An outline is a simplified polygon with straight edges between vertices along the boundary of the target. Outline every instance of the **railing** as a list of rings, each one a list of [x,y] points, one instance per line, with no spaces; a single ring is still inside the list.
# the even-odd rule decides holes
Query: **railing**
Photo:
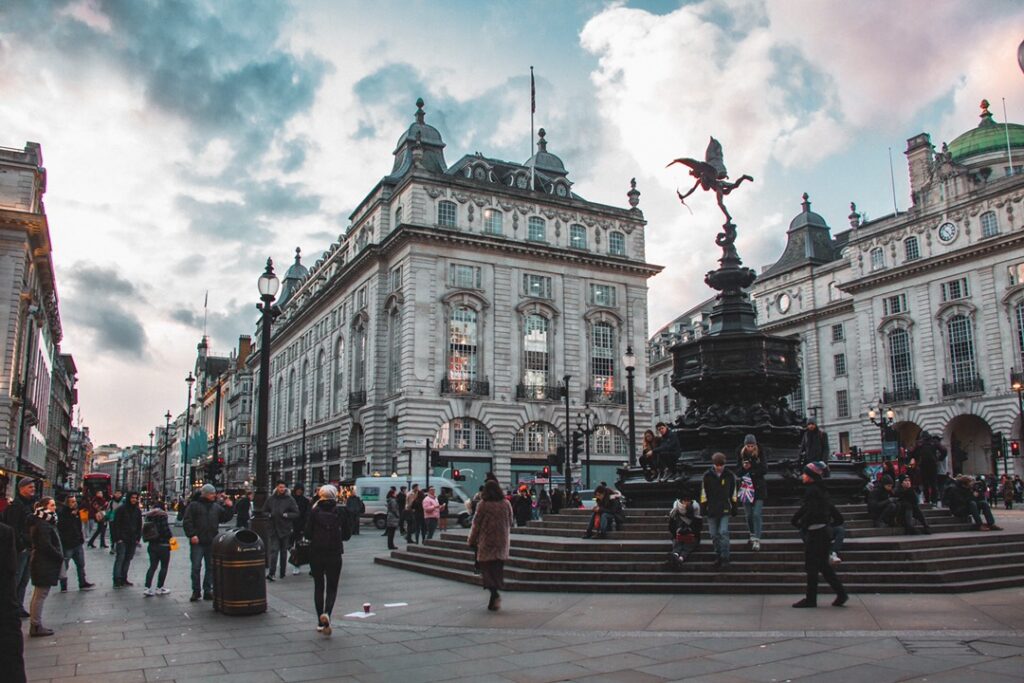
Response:
[[[489,396],[490,392],[489,387],[489,381],[485,380],[481,381],[475,380],[442,378],[440,390],[441,395],[450,394],[469,396]]]
[[[980,377],[974,376],[956,380],[949,382],[943,381],[942,386],[943,397],[950,397],[962,395],[984,393],[984,382]]]
[[[606,404],[611,404],[626,405],[626,391],[622,390],[618,391],[608,391],[593,389],[587,389],[585,393],[585,399],[587,403]]]
[[[517,400],[552,401],[560,401],[564,396],[564,389],[560,386],[519,384],[517,387],[516,396]]]
[[[919,388],[915,385],[911,385],[906,387],[896,389],[892,391],[884,388],[883,393],[882,402],[886,404],[906,402],[915,402],[920,401],[920,393]]]
[[[367,392],[363,390],[361,391],[355,391],[349,392],[348,405],[349,409],[357,408],[366,405],[367,401]]]

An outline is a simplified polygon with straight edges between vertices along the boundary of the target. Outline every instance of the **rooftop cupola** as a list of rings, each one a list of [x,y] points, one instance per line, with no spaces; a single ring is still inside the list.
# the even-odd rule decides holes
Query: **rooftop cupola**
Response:
[[[285,306],[308,275],[308,270],[301,262],[301,248],[296,246],[294,263],[288,269],[283,279],[280,293],[276,304],[281,307]]]
[[[394,152],[395,159],[391,176],[403,176],[415,166],[434,173],[444,173],[447,169],[443,152],[445,144],[439,131],[425,122],[424,101],[420,97],[416,102],[415,120],[399,139]]]
[[[829,227],[822,216],[812,211],[808,193],[804,193],[802,197],[801,210],[791,221],[787,234],[787,242],[785,250],[779,260],[764,272],[760,277],[765,277],[808,265],[820,265],[834,260],[834,248]]]
[[[547,149],[546,132],[544,128],[538,130],[537,152],[524,164],[528,167],[533,166],[536,170],[550,175],[563,177],[568,174],[561,159],[555,155],[548,152]]]

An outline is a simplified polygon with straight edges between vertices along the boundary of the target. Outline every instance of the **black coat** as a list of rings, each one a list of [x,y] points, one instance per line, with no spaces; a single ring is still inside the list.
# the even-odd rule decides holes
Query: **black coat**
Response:
[[[295,500],[299,511],[299,516],[293,520],[293,529],[295,534],[300,534],[305,529],[311,506],[311,501],[303,495],[292,495]]]
[[[676,434],[670,429],[660,438],[660,442],[651,450],[659,462],[662,462],[674,465],[682,451],[680,442]]]
[[[117,510],[112,526],[112,538],[114,542],[123,542],[127,544],[137,544],[141,539],[142,516],[140,508],[125,501]]]
[[[189,504],[185,511],[183,522],[183,527],[186,537],[198,537],[200,545],[211,544],[219,533],[219,523],[230,521],[233,515],[233,510],[222,506],[217,503],[201,497]]]
[[[822,482],[817,481],[807,486],[801,506],[791,519],[791,525],[805,532],[810,527],[820,524],[829,525],[839,525],[843,523],[842,517],[831,503],[828,492]]]
[[[818,461],[827,461],[829,456],[828,437],[819,427],[813,431],[809,430],[805,430],[801,438],[801,442],[799,452],[799,459],[801,464]]]
[[[910,457],[915,460],[917,465],[924,474],[933,474],[937,471],[938,463],[942,455],[934,443],[930,441],[926,441],[917,445],[910,453]]]
[[[4,522],[11,527],[15,534],[17,551],[21,552],[31,547],[30,530],[33,523],[32,519],[33,513],[33,501],[16,494],[14,499],[8,506],[4,512]]]
[[[532,500],[530,497],[517,494],[513,498],[512,505],[516,522],[521,526],[526,524],[532,518]]]
[[[675,505],[669,515],[669,531],[673,539],[680,530],[684,533],[688,532],[693,533],[699,537],[703,523],[702,517],[696,514],[693,506],[688,507],[685,513],[681,513]]]
[[[336,501],[320,500],[311,507],[307,515],[303,533],[305,537],[310,540],[310,550],[311,560],[327,562],[340,560],[344,552],[343,541],[348,539],[350,526],[349,513],[344,507],[337,505]],[[329,528],[328,523],[333,522],[333,518],[337,518],[339,538],[329,539],[327,543],[321,543],[321,539],[326,535],[322,532]]]
[[[952,515],[956,517],[968,517],[970,513],[969,506],[974,499],[973,491],[969,488],[957,482],[947,488],[943,496],[943,501],[949,509]]]
[[[869,493],[867,505],[869,513],[875,517],[880,514],[890,502],[890,498],[897,498],[895,487],[892,493],[888,492],[879,482],[874,489]]]
[[[20,639],[21,625],[20,620],[21,604],[17,601],[16,589],[17,553],[14,530],[6,524],[0,522],[0,639],[7,634],[16,633]]]
[[[78,508],[71,510],[67,505],[63,505],[58,508],[57,515],[57,528],[61,543],[63,548],[67,550],[73,549],[84,544],[84,537],[83,530]]]
[[[31,581],[34,586],[54,586],[58,584],[63,563],[63,554],[61,549],[59,535],[55,525],[38,519],[33,525],[31,533],[32,551],[29,562]]]
[[[718,475],[712,466],[703,476],[702,483],[701,503],[706,517],[720,517],[730,514],[736,501],[736,489],[737,481],[735,476],[728,468],[723,468],[721,475]]]
[[[251,509],[252,505],[248,497],[243,496],[235,505],[235,509],[237,517],[237,523],[239,527],[246,527],[251,517]]]
[[[156,527],[157,533],[156,538],[146,542],[151,546],[164,546],[168,545],[170,540],[173,536],[169,523],[169,516],[166,511],[156,508],[149,511],[145,516],[146,523],[151,523]]]

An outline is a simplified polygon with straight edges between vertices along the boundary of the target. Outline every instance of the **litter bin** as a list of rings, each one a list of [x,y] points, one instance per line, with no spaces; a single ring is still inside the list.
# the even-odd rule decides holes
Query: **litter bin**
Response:
[[[263,542],[255,532],[249,529],[237,528],[222,533],[215,539],[212,550],[214,577],[214,609],[226,615],[246,615],[264,613],[267,608],[265,572],[265,551]]]

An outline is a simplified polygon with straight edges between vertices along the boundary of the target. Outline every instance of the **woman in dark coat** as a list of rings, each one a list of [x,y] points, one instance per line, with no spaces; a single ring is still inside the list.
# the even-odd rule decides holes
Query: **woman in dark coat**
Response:
[[[338,492],[334,486],[329,484],[321,487],[318,492],[319,499],[310,509],[307,518],[304,535],[310,542],[310,567],[314,580],[314,602],[318,620],[317,630],[327,637],[332,633],[330,618],[336,598],[342,566],[343,542],[350,537],[349,524],[351,515],[337,503]],[[358,516],[350,521],[358,524]]]
[[[386,517],[386,533],[389,551],[398,549],[394,542],[395,534],[399,526],[401,512],[399,508],[396,491],[393,486],[388,493],[386,499],[387,514]]]
[[[54,631],[43,627],[41,617],[45,600],[51,588],[58,584],[63,566],[63,554],[57,529],[56,505],[53,498],[43,497],[35,505],[35,518],[30,531],[32,546],[29,566],[31,581],[34,588],[30,604],[30,637],[40,637],[52,635]]]
[[[832,606],[843,606],[848,599],[848,595],[829,561],[831,541],[830,522],[833,516],[831,502],[822,480],[828,473],[828,467],[824,462],[818,461],[809,463],[803,468],[802,481],[807,487],[802,504],[791,520],[792,525],[800,530],[805,547],[806,596],[792,606],[796,608],[809,608],[817,606],[817,590],[819,573],[823,576],[837,594]]]
[[[503,576],[504,563],[509,559],[510,533],[513,522],[512,507],[504,495],[498,482],[494,480],[486,480],[481,500],[476,506],[471,530],[467,542],[470,547],[475,547],[478,565],[482,576],[483,587],[490,591],[489,611],[497,611],[500,607],[501,601],[499,589],[504,589]]]

